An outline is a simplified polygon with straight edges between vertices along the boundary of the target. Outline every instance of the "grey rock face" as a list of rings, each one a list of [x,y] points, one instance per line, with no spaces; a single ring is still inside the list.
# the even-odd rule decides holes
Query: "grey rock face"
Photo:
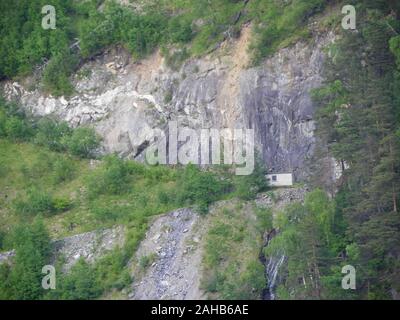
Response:
[[[268,193],[261,193],[257,195],[255,202],[258,207],[265,208],[269,207],[273,208],[273,212],[274,218],[277,213],[281,211],[288,205],[296,202],[303,203],[306,195],[308,191],[308,187],[291,187],[289,188],[279,188],[274,191],[273,196]]]
[[[153,129],[165,132],[169,120],[176,120],[180,126],[187,126],[195,129],[206,128],[254,128],[256,135],[256,145],[268,168],[274,172],[293,172],[297,181],[306,178],[305,159],[312,154],[314,142],[313,134],[314,126],[313,118],[314,107],[310,99],[310,90],[321,85],[324,46],[333,40],[333,35],[316,36],[310,43],[299,43],[292,47],[284,49],[258,67],[246,69],[248,57],[247,50],[250,34],[250,27],[246,27],[236,42],[227,44],[209,56],[188,61],[176,72],[167,67],[159,52],[140,62],[133,62],[127,53],[119,49],[113,50],[83,66],[81,70],[89,70],[90,74],[85,77],[74,76],[76,94],[69,99],[47,96],[38,89],[29,91],[18,83],[7,82],[3,85],[6,97],[11,100],[17,100],[38,115],[53,114],[74,126],[92,124],[103,137],[103,152],[115,152],[125,157],[142,160],[143,152],[152,141]]]
[[[0,264],[4,263],[8,263],[11,262],[12,258],[14,257],[16,253],[15,254],[15,250],[10,250],[12,251],[4,252],[0,253]]]
[[[304,178],[304,160],[311,154],[314,141],[313,134],[314,127],[313,116],[314,110],[310,95],[310,90],[319,86],[322,81],[322,70],[323,56],[321,48],[310,48],[299,44],[293,48],[283,50],[275,57],[267,61],[264,68],[250,69],[241,76],[241,97],[249,126],[255,129],[258,144],[264,158],[272,172],[293,172],[296,178]]]

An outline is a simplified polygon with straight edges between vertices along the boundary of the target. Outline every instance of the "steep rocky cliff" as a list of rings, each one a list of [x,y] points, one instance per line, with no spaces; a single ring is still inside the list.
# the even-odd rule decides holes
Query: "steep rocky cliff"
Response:
[[[15,99],[38,115],[53,114],[75,126],[92,123],[103,138],[103,152],[116,152],[123,156],[140,160],[152,137],[152,129],[165,130],[169,120],[177,120],[180,126],[188,126],[192,128],[251,128],[255,130],[256,145],[269,169],[274,172],[293,172],[297,181],[307,177],[305,161],[312,153],[314,142],[313,134],[314,124],[313,120],[314,108],[310,98],[310,90],[321,85],[323,71],[324,47],[333,40],[333,34],[315,35],[309,42],[299,42],[295,46],[283,49],[257,67],[248,68],[248,47],[251,35],[251,26],[246,26],[238,39],[224,42],[216,51],[202,58],[193,58],[183,64],[179,70],[175,71],[168,67],[158,51],[143,61],[133,61],[123,49],[113,49],[84,64],[74,78],[75,94],[71,98],[47,96],[33,84],[34,79],[27,79],[22,83],[8,82],[3,85],[7,99]]]

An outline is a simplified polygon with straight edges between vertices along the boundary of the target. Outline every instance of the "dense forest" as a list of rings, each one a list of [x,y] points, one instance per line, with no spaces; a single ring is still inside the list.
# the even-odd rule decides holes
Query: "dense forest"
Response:
[[[318,106],[316,135],[320,145],[312,162],[314,174],[313,186],[329,190],[333,187],[324,182],[325,158],[330,155],[340,160],[344,172],[336,195],[331,201],[323,194],[311,194],[303,206],[297,205],[287,209],[279,226],[283,232],[274,240],[276,244],[268,250],[279,250],[283,245],[289,258],[285,283],[279,289],[280,297],[327,299],[355,298],[366,299],[389,299],[398,297],[400,286],[400,225],[399,204],[400,114],[399,59],[400,37],[399,4],[394,1],[354,1],[358,14],[358,30],[353,32],[340,31],[340,40],[328,48],[330,57],[326,64],[326,84],[313,92],[313,97]],[[337,283],[340,279],[340,267],[348,264],[354,266],[357,272],[357,287],[355,291],[338,290]],[[320,198],[317,202],[311,202],[314,197]]]
[[[337,34],[336,41],[326,49],[325,83],[311,93],[316,107],[316,151],[310,162],[312,173],[309,184],[311,188],[303,204],[293,204],[284,209],[272,224],[270,212],[260,212],[263,229],[278,229],[279,233],[265,250],[266,257],[284,251],[287,259],[280,276],[282,280],[277,290],[277,299],[396,299],[400,296],[400,1],[372,0],[345,2],[355,6],[357,13],[357,30],[343,30],[337,17],[324,16],[324,24]],[[111,289],[121,290],[132,282],[126,265],[143,237],[152,216],[190,205],[206,215],[211,204],[218,200],[238,198],[242,201],[253,201],[258,193],[269,190],[264,178],[267,169],[259,162],[252,176],[236,178],[227,167],[203,170],[191,165],[184,168],[150,167],[112,155],[102,156],[97,152],[102,140],[91,127],[70,128],[68,124],[49,117],[38,118],[17,105],[0,99],[0,188],[17,195],[13,200],[0,199],[0,251],[16,249],[16,257],[12,267],[6,264],[0,265],[0,299],[97,299]],[[277,1],[273,0],[185,0],[145,1],[139,14],[112,1],[50,1],[57,11],[57,29],[50,33],[41,28],[42,8],[48,0],[0,1],[0,80],[18,79],[33,75],[39,79],[41,89],[54,95],[72,95],[74,90],[70,78],[82,64],[112,46],[123,46],[136,59],[142,59],[159,47],[171,68],[178,68],[187,59],[204,55],[215,50],[224,39],[238,37],[243,23],[253,22],[253,39],[249,49],[254,67],[281,48],[290,46],[299,41],[308,41],[312,35],[307,26],[308,22],[327,8],[341,5],[342,1],[308,0]],[[63,274],[56,291],[46,292],[41,288],[41,267],[50,259],[50,239],[69,234],[68,227],[73,222],[79,225],[75,233],[123,223],[129,230],[125,247],[109,254],[93,265],[80,260],[68,274]],[[232,289],[236,270],[227,270],[223,276],[208,283],[208,290],[228,299],[257,298],[263,279],[259,265],[250,262],[249,272],[241,279],[241,287]],[[218,255],[224,254],[224,235],[230,232],[244,233],[231,225],[221,227],[222,222],[216,224],[206,246],[207,268],[211,270],[219,265]],[[343,173],[337,186],[327,185],[324,175],[327,157],[333,157],[341,163]],[[343,276],[341,270],[344,265],[353,265],[357,272],[357,290],[342,290],[339,285]],[[102,163],[92,171],[88,162],[96,157]],[[78,198],[69,198],[70,190],[86,190]],[[53,224],[63,224],[62,232],[48,231]],[[235,215],[232,221],[240,221],[240,216]],[[136,201],[122,204],[128,198]],[[251,231],[261,227],[251,225]]]

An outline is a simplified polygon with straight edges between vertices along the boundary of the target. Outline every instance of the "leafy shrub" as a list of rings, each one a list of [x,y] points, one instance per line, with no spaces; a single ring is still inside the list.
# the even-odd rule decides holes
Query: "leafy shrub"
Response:
[[[400,37],[399,35],[390,39],[390,49],[394,56],[395,56],[396,60],[398,66],[400,66]]]
[[[156,259],[157,258],[157,254],[155,253],[153,253],[148,255],[142,256],[140,257],[139,262],[139,266],[142,270],[146,270]]]
[[[238,281],[234,285],[235,289],[231,292],[228,291],[222,294],[227,298],[230,297],[233,299],[246,300],[251,300],[258,299],[260,293],[265,286],[266,280],[264,276],[264,266],[258,261],[253,260],[248,263],[245,267],[245,271],[241,275]]]
[[[1,230],[0,232],[0,250],[3,250],[4,246],[3,248],[4,242],[4,234]]]
[[[25,181],[26,185],[34,184],[37,179],[41,179],[45,178],[48,174],[52,172],[52,164],[53,158],[52,154],[47,151],[43,150],[39,150],[35,155],[35,156],[31,161],[27,162],[23,162],[19,165],[19,169]]]
[[[82,258],[75,264],[67,274],[61,274],[60,279],[57,284],[56,290],[52,290],[45,297],[51,299],[82,300],[94,299],[99,297],[103,292],[112,289],[121,290],[132,282],[131,278],[127,269],[125,268],[127,260],[122,250],[116,249],[100,259],[94,264],[89,264]]]
[[[6,114],[4,110],[3,110],[0,105],[0,137],[5,137],[6,135],[6,131],[5,127],[6,125]]]
[[[94,156],[95,150],[99,147],[100,143],[100,137],[96,133],[94,129],[86,127],[80,127],[73,131],[72,135],[64,137],[63,142],[66,146],[68,150],[71,154],[85,158],[89,158]]]
[[[0,136],[4,136],[14,141],[22,141],[27,140],[34,136],[34,142],[39,145],[47,147],[51,150],[56,151],[63,151],[67,150],[72,154],[80,157],[87,158],[93,157],[96,150],[99,146],[101,140],[93,128],[81,127],[75,129],[71,129],[66,122],[59,122],[48,117],[44,117],[38,120],[31,116],[26,115],[23,109],[12,103],[6,103],[3,98],[0,98]]]
[[[129,271],[126,267],[130,257],[130,255],[126,255],[123,249],[116,249],[103,257],[95,264],[94,269],[96,276],[97,281],[101,284],[102,291],[113,289],[120,290],[127,286],[131,285],[132,281]]]
[[[120,208],[119,208],[115,206],[110,206],[99,204],[94,203],[92,204],[91,205],[90,210],[94,215],[95,217],[101,221],[115,221],[120,215]]]
[[[27,200],[16,200],[14,206],[17,213],[24,215],[34,215],[39,213],[43,213],[47,214],[51,212],[53,208],[52,207],[52,197],[46,192],[41,191],[35,188],[32,188],[27,191]]]
[[[162,190],[158,192],[158,200],[159,200],[161,204],[166,204],[170,203],[171,199],[170,195],[167,191],[163,190]]]
[[[46,67],[44,71],[42,80],[44,85],[45,89],[57,96],[65,95],[70,96],[73,92],[73,87],[69,79],[69,77],[76,68],[79,61],[77,57],[73,55],[68,51],[64,51],[66,52],[59,53],[52,57],[52,58]]]
[[[109,45],[115,41],[116,33],[114,22],[110,16],[106,18],[101,12],[97,12],[96,8],[92,8],[89,13],[90,18],[82,22],[80,33],[81,34],[80,43],[81,51],[84,58],[87,58],[97,53],[105,47]],[[119,14],[115,14],[114,18],[118,19]]]
[[[211,275],[207,278],[207,282],[203,284],[205,288],[208,292],[218,292],[220,297],[227,300],[252,300],[259,299],[260,293],[265,286],[266,281],[264,275],[264,266],[258,261],[249,261],[244,267],[244,271],[238,272],[236,265],[231,264],[223,271],[213,271]]]
[[[210,172],[203,172],[195,165],[190,164],[185,167],[182,175],[179,179],[178,183],[179,187],[178,196],[178,201],[184,205],[187,204],[196,204],[198,209],[202,213],[206,213],[210,204],[218,199],[229,190],[230,184],[229,182],[221,180],[217,176]]]
[[[190,18],[184,18],[180,16],[175,16],[170,20],[168,24],[168,28],[170,40],[174,43],[186,43],[190,41],[193,37],[194,33],[192,29],[192,22]]]
[[[30,128],[24,120],[14,116],[10,118],[5,122],[5,132],[7,137],[14,141],[20,141],[24,140],[30,136],[31,134]]]
[[[153,12],[137,15],[123,7],[114,3],[107,3],[103,12],[97,12],[94,8],[90,12],[90,18],[83,22],[81,28],[81,46],[83,55],[86,57],[93,55],[106,47],[114,43],[124,43],[133,55],[137,57],[141,57],[152,52],[162,41],[164,33],[167,31],[167,18],[163,15]]]
[[[273,225],[272,223],[273,217],[271,210],[272,209],[266,208],[257,208],[256,210],[256,214],[258,221],[259,221],[257,226],[260,232],[264,233],[263,232],[271,230]]]
[[[53,198],[51,194],[33,187],[27,191],[26,200],[20,199],[15,200],[14,204],[14,208],[17,213],[22,215],[29,216],[33,216],[38,214],[51,215],[68,210],[72,204],[69,199],[61,198]]]
[[[14,141],[22,141],[30,139],[34,132],[31,124],[28,120],[24,111],[24,110],[14,103],[10,103],[5,100],[1,95],[0,98],[0,137],[7,137]]]
[[[33,141],[39,145],[48,147],[50,150],[59,151],[64,151],[65,147],[62,142],[63,137],[66,137],[72,134],[72,130],[66,122],[58,122],[49,118],[45,117],[39,120],[37,124],[37,130],[36,135]]]
[[[241,207],[239,202],[235,206],[222,208],[219,213],[210,217],[210,227],[204,239],[205,244],[204,249],[203,263],[204,267],[204,275],[202,278],[202,287],[209,292],[214,294],[210,298],[225,299],[258,299],[266,282],[264,275],[264,268],[262,264],[259,260],[259,249],[262,245],[261,237],[265,230],[266,221],[270,222],[271,218],[266,218],[267,212],[257,212],[258,208]],[[250,216],[252,211],[257,215],[257,220]]]
[[[58,184],[64,182],[72,180],[74,177],[76,169],[73,161],[67,157],[59,157],[54,161],[52,167],[53,165],[52,179],[54,184]]]
[[[54,198],[52,201],[52,211],[57,213],[67,211],[72,207],[72,202],[67,198]]]
[[[133,173],[135,173],[138,175],[143,175],[144,178],[149,181],[150,185],[151,184],[158,182],[162,182],[175,181],[177,177],[176,171],[175,170],[171,170],[166,166],[160,165],[145,167],[142,165],[138,166],[136,162],[129,162],[129,166],[132,167],[132,165],[136,164],[137,168],[132,168],[134,169]]]
[[[90,198],[100,194],[121,194],[127,192],[130,188],[129,184],[130,180],[130,168],[126,160],[123,160],[113,154],[112,156],[105,157],[104,162],[100,168],[96,170],[96,172],[88,178],[87,185]]]
[[[68,274],[62,275],[59,279],[56,290],[52,290],[48,295],[48,298],[54,299],[73,300],[87,300],[97,298],[101,294],[102,290],[101,285],[96,278],[96,273],[93,266],[89,265],[82,257],[71,269]]]
[[[253,172],[251,175],[243,176],[235,176],[235,182],[236,194],[240,199],[245,200],[250,200],[254,199],[259,192],[265,191],[268,187],[267,180],[265,176],[267,171],[260,159],[255,162],[255,167]]]

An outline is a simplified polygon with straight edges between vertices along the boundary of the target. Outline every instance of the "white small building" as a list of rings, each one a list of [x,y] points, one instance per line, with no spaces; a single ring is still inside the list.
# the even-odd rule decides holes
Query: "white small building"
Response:
[[[292,186],[293,184],[293,177],[292,173],[285,173],[275,174],[274,173],[266,175],[266,177],[270,186],[277,187]]]

